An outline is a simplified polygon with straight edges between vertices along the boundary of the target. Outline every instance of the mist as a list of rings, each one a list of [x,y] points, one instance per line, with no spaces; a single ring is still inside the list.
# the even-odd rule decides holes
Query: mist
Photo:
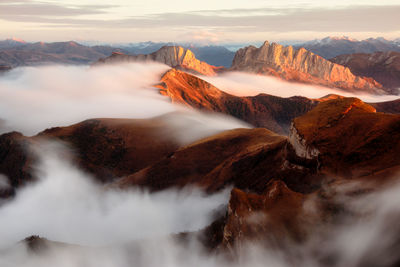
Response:
[[[348,97],[356,97],[366,102],[380,102],[394,100],[400,98],[398,95],[375,95],[364,93],[356,94],[343,91],[343,90],[314,85],[305,84],[285,81],[276,77],[252,74],[243,72],[228,72],[217,76],[198,76],[201,78],[212,84],[218,88],[228,93],[238,96],[254,96],[263,93],[282,97],[303,96],[309,98],[320,98],[329,94],[336,94]]]
[[[159,83],[162,75],[170,68],[166,65],[155,63],[134,63],[126,64],[93,67],[83,66],[52,66],[17,68],[0,77],[0,132],[19,131],[26,135],[33,135],[47,128],[58,126],[65,126],[92,118],[133,118],[137,119],[148,118],[169,114],[165,118],[169,120],[172,127],[182,127],[175,132],[186,141],[193,141],[220,131],[235,128],[250,126],[234,118],[218,114],[208,114],[171,103],[169,99],[159,94],[154,85]]]
[[[229,191],[224,191],[207,197],[196,188],[185,188],[182,192],[173,189],[157,193],[150,193],[134,189],[126,191],[107,189],[93,183],[89,176],[71,163],[68,149],[57,143],[42,142],[35,151],[40,158],[36,170],[40,180],[36,183],[19,191],[16,198],[0,206],[0,266],[19,266],[34,267],[55,265],[72,267],[79,266],[121,267],[134,266],[221,266],[225,267],[254,266],[280,267],[299,266],[344,266],[348,267],[371,266],[393,266],[398,258],[400,228],[396,226],[400,215],[399,200],[400,184],[392,184],[375,191],[356,195],[352,193],[369,186],[365,183],[348,183],[329,186],[326,190],[333,194],[333,203],[346,205],[345,212],[335,220],[327,224],[322,223],[312,229],[308,238],[302,243],[286,241],[283,246],[276,246],[273,242],[269,244],[253,242],[244,243],[236,249],[238,254],[233,259],[219,253],[207,253],[194,234],[184,244],[170,234],[200,230],[213,221],[213,211],[226,207],[229,199]],[[32,234],[36,234],[54,241],[63,242],[50,244],[42,251],[31,251],[19,241]],[[317,206],[316,198],[309,196],[303,207],[304,213]]]
[[[16,243],[28,236],[39,235],[55,241],[88,246],[102,246],[125,243],[135,240],[158,238],[167,236],[175,233],[196,231],[203,228],[211,223],[213,211],[228,202],[229,191],[224,191],[210,196],[195,188],[173,189],[151,194],[143,190],[135,189],[125,191],[106,189],[101,184],[95,184],[89,174],[85,173],[72,164],[70,160],[73,154],[65,147],[58,143],[43,142],[35,150],[40,162],[35,168],[39,181],[19,190],[16,197],[12,200],[0,206],[0,247],[6,247]]]

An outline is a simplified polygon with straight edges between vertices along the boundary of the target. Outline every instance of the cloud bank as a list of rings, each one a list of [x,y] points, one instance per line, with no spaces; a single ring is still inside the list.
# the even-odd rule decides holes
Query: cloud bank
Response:
[[[356,97],[366,102],[379,102],[392,100],[400,98],[399,96],[362,94],[357,94],[345,92],[341,90],[319,86],[288,82],[274,77],[240,72],[229,72],[221,75],[212,77],[200,76],[200,78],[204,79],[218,88],[228,93],[238,96],[254,96],[263,93],[281,97],[302,96],[309,98],[319,98],[331,94],[336,94],[351,97]]]
[[[18,68],[0,78],[0,133],[11,131],[19,131],[27,135],[31,135],[50,127],[70,125],[91,118],[148,118],[168,114],[164,118],[174,130],[171,138],[179,138],[185,143],[228,129],[244,127],[248,127],[248,125],[230,117],[217,114],[207,114],[185,108],[171,103],[167,97],[161,96],[153,86],[159,82],[161,75],[170,68],[165,65],[154,63],[134,63],[132,64],[95,67],[63,66],[53,66],[29,68]]]
[[[7,247],[33,234],[43,236],[51,240],[75,244],[91,246],[102,246],[125,243],[136,240],[148,239],[164,237],[174,233],[196,231],[208,225],[211,221],[212,212],[220,206],[227,203],[229,195],[227,191],[209,196],[196,189],[187,188],[181,191],[169,190],[152,194],[136,189],[124,191],[105,190],[102,186],[93,183],[93,179],[69,162],[68,150],[60,144],[54,143],[44,143],[35,152],[40,158],[40,164],[35,168],[40,181],[18,191],[15,199],[0,206],[0,247]]]

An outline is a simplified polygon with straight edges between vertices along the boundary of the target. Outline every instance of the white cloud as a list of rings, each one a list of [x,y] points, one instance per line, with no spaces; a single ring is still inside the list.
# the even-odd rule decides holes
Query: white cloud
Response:
[[[188,109],[171,103],[168,98],[160,95],[154,85],[160,82],[161,75],[168,70],[168,66],[155,63],[133,63],[135,64],[104,66],[91,68],[74,66],[53,66],[16,69],[0,79],[0,116],[2,120],[0,126],[0,132],[15,130],[30,136],[50,127],[71,125],[90,118],[148,118],[167,114],[174,111],[164,118],[174,130],[172,131],[171,138],[176,138],[185,143],[228,129],[246,127],[246,124],[232,118],[218,114],[207,114]]]
[[[379,102],[397,99],[400,97],[399,96],[360,94],[350,93],[337,89],[299,83],[289,82],[283,80],[272,76],[259,75],[242,72],[229,72],[221,75],[212,77],[200,76],[203,79],[209,82],[218,88],[228,93],[239,96],[253,96],[262,93],[283,97],[300,96],[311,98],[319,98],[331,94],[335,94],[352,97],[352,96],[357,97],[366,102]]]

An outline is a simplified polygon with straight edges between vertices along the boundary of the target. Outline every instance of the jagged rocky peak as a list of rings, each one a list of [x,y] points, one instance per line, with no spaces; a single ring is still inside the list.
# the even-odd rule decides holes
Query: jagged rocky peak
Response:
[[[367,79],[362,77],[356,76],[351,72],[349,68],[333,63],[303,48],[296,50],[291,46],[285,47],[279,44],[266,42],[259,48],[252,46],[240,49],[235,55],[231,69],[234,70],[252,72],[259,74],[267,74],[276,76],[288,80],[322,85],[330,87],[335,87],[347,90],[359,90],[377,93],[383,93],[381,84],[370,78]]]
[[[113,53],[110,57],[104,58],[95,63],[95,65],[99,65],[113,63],[129,62],[146,61],[153,61],[162,63],[172,67],[181,69],[205,75],[211,76],[216,74],[222,67],[217,67],[210,65],[205,62],[201,61],[196,58],[194,53],[189,49],[184,48],[180,46],[164,46],[155,52],[150,54],[129,55],[118,52],[119,53]]]

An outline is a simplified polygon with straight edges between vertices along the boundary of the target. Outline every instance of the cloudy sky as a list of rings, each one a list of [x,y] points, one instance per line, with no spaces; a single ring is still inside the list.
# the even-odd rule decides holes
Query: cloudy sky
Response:
[[[239,0],[203,0],[199,1],[183,0],[145,0],[141,1],[123,0],[97,0],[0,0],[0,39],[16,37],[31,41],[51,41],[68,40],[114,42],[161,41],[183,41],[213,43],[243,42],[269,40],[275,41],[290,40],[306,40],[330,36],[348,36],[359,39],[382,36],[389,39],[400,38],[400,0],[278,0],[274,1],[256,0],[247,1]]]

